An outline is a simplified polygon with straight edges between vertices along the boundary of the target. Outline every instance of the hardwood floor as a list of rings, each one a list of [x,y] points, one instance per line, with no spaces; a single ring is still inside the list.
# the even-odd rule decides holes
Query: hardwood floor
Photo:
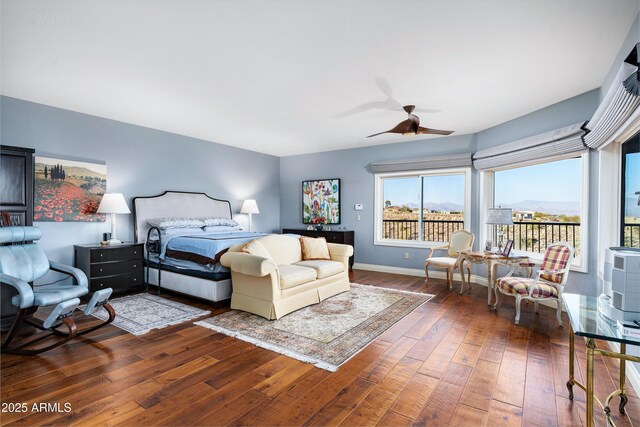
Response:
[[[427,289],[421,278],[354,270],[352,282],[435,294],[434,298],[400,321],[336,372],[328,372],[187,322],[136,337],[110,325],[94,333],[37,357],[1,355],[1,403],[27,403],[29,412],[0,412],[1,425],[116,425],[135,426],[158,425],[434,425],[477,426],[584,425],[585,394],[575,386],[575,400],[570,402],[565,384],[568,373],[568,327],[558,328],[554,310],[541,306],[539,315],[533,314],[532,305],[524,305],[520,327],[513,324],[514,300],[508,297],[496,314],[486,306],[486,287],[474,286],[471,295],[447,291],[443,281],[432,279]],[[618,362],[598,357],[596,369],[596,392],[602,399],[615,387]],[[626,416],[613,409],[614,421],[619,426],[640,425],[640,399],[630,388]],[[61,412],[31,412],[33,403],[59,403]],[[586,358],[580,341],[576,340],[578,379],[585,368]],[[206,308],[206,304],[171,295],[176,300]],[[597,408],[596,423],[606,425],[602,412]],[[71,412],[64,412],[64,403],[70,404]]]

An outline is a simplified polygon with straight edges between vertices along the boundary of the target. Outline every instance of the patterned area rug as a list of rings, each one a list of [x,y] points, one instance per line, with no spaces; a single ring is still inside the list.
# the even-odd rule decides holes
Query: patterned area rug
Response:
[[[320,368],[333,371],[363,349],[385,331],[418,307],[432,298],[432,295],[355,284],[351,284],[351,290],[327,299],[318,304],[301,309],[276,320],[270,321],[250,313],[234,310],[194,323],[199,325],[305,362],[311,363]]]
[[[134,335],[142,335],[153,329],[159,329],[210,314],[210,311],[203,310],[180,303],[149,294],[137,294],[108,301],[116,311],[116,317],[112,324]],[[107,310],[101,309],[95,312],[93,316],[103,320],[108,318]]]

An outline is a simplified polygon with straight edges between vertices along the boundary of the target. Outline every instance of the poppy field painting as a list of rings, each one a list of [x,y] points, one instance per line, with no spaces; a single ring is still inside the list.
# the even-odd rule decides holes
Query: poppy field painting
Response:
[[[105,222],[105,215],[96,213],[102,196],[106,191],[107,170],[104,164],[74,161],[36,156],[35,160],[34,205],[34,221],[49,222]]]
[[[303,195],[303,224],[340,224],[340,179],[325,179],[323,180],[317,180],[303,181],[302,185]]]

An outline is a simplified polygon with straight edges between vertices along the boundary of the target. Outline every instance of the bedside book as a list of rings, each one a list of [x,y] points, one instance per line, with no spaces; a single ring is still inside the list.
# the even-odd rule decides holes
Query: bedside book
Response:
[[[618,331],[623,335],[633,337],[640,338],[640,326],[632,321],[627,321],[623,322],[617,321]]]

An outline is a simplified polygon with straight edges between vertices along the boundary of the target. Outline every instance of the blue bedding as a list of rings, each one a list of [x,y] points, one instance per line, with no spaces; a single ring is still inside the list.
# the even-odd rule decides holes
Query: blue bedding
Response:
[[[243,231],[232,231],[228,232],[202,233],[182,235],[164,236],[162,239],[160,257],[164,262],[167,249],[191,253],[213,259],[215,259],[217,254],[235,244],[247,242],[265,235],[264,233],[260,233]]]

